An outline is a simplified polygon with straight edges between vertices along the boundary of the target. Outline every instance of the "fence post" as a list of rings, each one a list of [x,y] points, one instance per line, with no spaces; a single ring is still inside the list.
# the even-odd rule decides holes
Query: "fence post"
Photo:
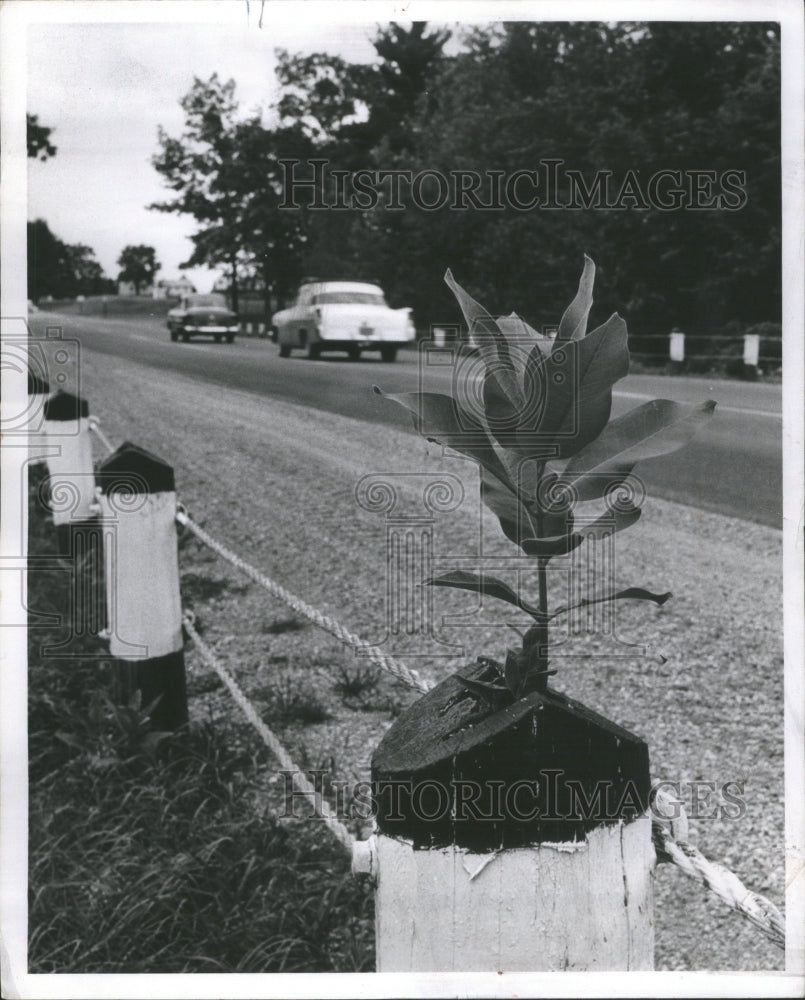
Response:
[[[44,407],[44,429],[49,453],[46,458],[49,473],[46,481],[49,505],[56,528],[58,550],[63,555],[75,555],[75,544],[79,537],[96,529],[97,523],[94,507],[95,495],[95,482],[89,426],[89,408],[86,400],[63,391],[58,391],[47,400]]]
[[[175,517],[176,503],[174,470],[162,460],[130,442],[123,443],[100,467],[101,496],[100,503],[103,521],[107,588],[107,611],[110,653],[123,662],[119,671],[123,697],[135,689],[141,691],[143,707],[159,697],[151,718],[156,728],[174,730],[188,719]]]
[[[685,356],[685,334],[677,328],[675,326],[670,333],[669,338],[669,370],[671,373],[678,374],[684,370]]]
[[[27,411],[28,417],[29,446],[28,455],[30,464],[38,464],[46,461],[47,453],[47,438],[44,428],[44,408],[50,393],[50,387],[48,381],[29,369],[27,380],[28,407]]]
[[[756,382],[758,378],[758,371],[760,339],[758,334],[744,334],[742,379]]]
[[[376,933],[377,971],[478,971],[647,970],[653,969],[652,849],[647,746],[643,741],[557,691],[535,692],[497,711],[481,711],[476,697],[453,676],[437,686],[397,719],[375,752],[372,763],[377,830],[370,868],[376,879]],[[488,679],[481,663],[462,672],[470,680]],[[367,870],[367,859],[358,859],[357,870]]]

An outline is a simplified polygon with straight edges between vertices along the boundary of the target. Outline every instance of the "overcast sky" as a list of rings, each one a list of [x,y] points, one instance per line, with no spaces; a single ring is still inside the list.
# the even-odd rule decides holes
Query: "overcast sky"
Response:
[[[156,151],[158,125],[177,136],[183,128],[183,113],[178,102],[191,87],[194,75],[204,79],[216,71],[222,79],[234,78],[242,110],[267,107],[276,96],[274,48],[296,51],[329,51],[356,61],[370,61],[376,56],[369,40],[375,32],[371,25],[342,26],[289,21],[264,27],[211,24],[86,24],[30,25],[28,32],[28,111],[54,130],[51,138],[59,152],[46,162],[29,161],[28,219],[43,218],[62,241],[90,245],[108,276],[117,277],[117,258],[125,244],[154,245],[162,267],[159,278],[179,277],[179,264],[190,257],[195,223],[190,217],[147,211],[147,204],[165,199],[170,193],[149,161]],[[209,289],[216,274],[203,268],[187,272],[201,292]],[[259,4],[252,3],[252,22]]]

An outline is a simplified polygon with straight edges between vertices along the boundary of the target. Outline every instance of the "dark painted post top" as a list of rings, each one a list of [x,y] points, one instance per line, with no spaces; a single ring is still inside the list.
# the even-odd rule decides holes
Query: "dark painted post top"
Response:
[[[372,756],[378,832],[413,842],[415,847],[428,848],[452,844],[475,851],[488,852],[504,848],[584,840],[587,833],[596,827],[637,818],[648,810],[650,786],[648,751],[645,742],[579,703],[555,691],[535,692],[499,710],[487,709],[481,699],[454,676],[442,682],[398,717]],[[487,680],[485,664],[475,664],[460,672],[470,680]]]
[[[86,400],[64,391],[59,390],[46,401],[44,409],[44,416],[47,421],[69,421],[78,420],[89,416],[89,406]]]
[[[104,494],[120,491],[148,494],[155,494],[175,491],[175,478],[173,468],[161,459],[150,452],[128,441],[122,444],[100,466],[101,487]]]
[[[28,395],[43,395],[50,393],[50,387],[48,381],[29,369],[27,378],[28,388]]]

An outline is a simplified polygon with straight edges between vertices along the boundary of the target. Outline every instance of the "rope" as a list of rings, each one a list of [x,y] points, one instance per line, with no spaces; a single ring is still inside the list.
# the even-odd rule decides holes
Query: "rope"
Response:
[[[697,848],[685,841],[676,841],[666,827],[656,820],[653,824],[653,841],[659,862],[669,862],[677,866],[687,875],[704,885],[730,907],[748,920],[771,941],[780,948],[785,949],[785,926],[784,919],[778,908],[766,898],[748,889],[735,874],[721,864],[709,860],[700,853]]]
[[[346,645],[362,651],[376,664],[399,680],[423,693],[431,689],[432,685],[422,678],[418,672],[395,658],[387,655],[347,629],[330,616],[325,615],[268,577],[211,536],[191,519],[180,504],[175,519],[190,531],[202,542],[280,600]]]
[[[97,436],[107,450],[110,455],[116,450],[104,433],[100,428],[100,419],[91,415],[88,419],[89,430]]]
[[[260,717],[255,708],[235,679],[216,657],[195,629],[193,612],[184,612],[183,625],[207,665],[216,672],[228,689],[234,700],[278,762],[283,770],[291,772],[293,782],[299,792],[311,796],[319,813],[328,829],[351,856],[355,839],[344,825],[337,818],[327,803],[305,777],[276,736]]]

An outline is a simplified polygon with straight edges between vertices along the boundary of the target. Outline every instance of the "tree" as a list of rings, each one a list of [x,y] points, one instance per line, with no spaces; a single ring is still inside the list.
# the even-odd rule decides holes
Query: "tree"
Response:
[[[191,237],[195,250],[183,267],[201,264],[226,267],[229,272],[232,308],[238,310],[239,275],[258,276],[264,290],[267,313],[272,292],[282,297],[300,275],[299,250],[305,239],[303,218],[297,213],[281,212],[283,174],[278,161],[283,158],[307,159],[315,149],[300,123],[268,130],[257,115],[239,119],[234,80],[222,83],[215,73],[207,82],[196,78],[190,91],[180,102],[185,112],[185,128],[180,138],[171,137],[161,128],[159,134],[160,151],[153,159],[153,164],[176,195],[173,200],[152,205],[154,210],[191,215],[199,226]]]
[[[392,22],[387,28],[379,29],[372,43],[379,58],[375,64],[351,64],[339,57],[321,53],[300,56],[281,51],[277,74],[283,93],[276,107],[284,125],[301,128],[314,147],[316,156],[328,161],[323,175],[326,187],[335,169],[348,172],[390,166],[392,157],[400,156],[416,147],[417,136],[414,121],[421,102],[428,107],[439,69],[444,62],[443,48],[450,36],[449,30],[431,30],[426,22],[414,22],[409,29]],[[386,289],[393,296],[404,281],[390,263],[399,230],[407,224],[402,217],[381,211],[375,213],[335,212],[301,212],[306,235],[303,260],[303,271],[355,279],[379,277],[379,265],[388,260]]]
[[[122,268],[118,276],[119,281],[131,282],[135,288],[135,294],[139,295],[142,288],[152,285],[156,274],[161,266],[156,259],[156,253],[154,248],[146,245],[128,245],[123,249],[116,263]]]
[[[755,321],[780,317],[779,37],[775,25],[754,23],[655,24],[537,23],[519,22],[469,33],[462,53],[437,65],[438,80],[425,89],[408,120],[412,140],[403,148],[386,150],[384,167],[449,172],[459,166],[483,174],[492,167],[511,177],[518,170],[539,170],[541,160],[556,159],[591,182],[598,172],[610,171],[617,184],[631,170],[644,181],[661,169],[745,172],[747,203],[738,211],[664,211],[654,206],[565,210],[425,211],[408,202],[403,212],[376,211],[375,226],[364,226],[370,257],[390,292],[436,322],[456,315],[440,279],[448,263],[475,294],[486,293],[501,311],[517,306],[535,326],[554,321],[571,291],[567,278],[584,250],[596,257],[607,274],[607,299],[596,303],[596,311],[627,311],[633,332],[665,333],[676,323],[690,333],[711,332],[732,318]],[[539,193],[544,203],[546,192],[542,174]],[[564,201],[568,193],[566,185],[556,193]]]
[[[104,294],[112,290],[114,284],[104,275],[91,247],[82,244],[72,245],[65,244],[53,234],[44,220],[39,219],[28,223],[27,231],[28,273],[28,297],[35,302],[45,296],[56,298],[71,298],[79,294],[88,295]]]
[[[56,154],[57,148],[50,141],[50,135],[53,129],[39,124],[37,115],[26,114],[27,134],[27,157],[43,161]]]
[[[196,249],[182,267],[201,265],[217,266],[223,264],[229,268],[232,308],[238,310],[238,272],[243,263],[241,235],[243,198],[242,172],[235,141],[237,106],[234,96],[235,86],[233,79],[223,83],[215,73],[205,82],[196,77],[190,90],[180,102],[185,114],[185,129],[180,138],[170,137],[161,126],[159,132],[160,151],[151,161],[176,196],[172,201],[151,204],[151,210],[191,215],[201,226],[192,239]]]
[[[77,294],[90,295],[104,294],[114,288],[114,283],[105,277],[101,265],[95,258],[94,251],[88,246],[81,244],[65,246],[67,258],[75,280],[75,290]]]

